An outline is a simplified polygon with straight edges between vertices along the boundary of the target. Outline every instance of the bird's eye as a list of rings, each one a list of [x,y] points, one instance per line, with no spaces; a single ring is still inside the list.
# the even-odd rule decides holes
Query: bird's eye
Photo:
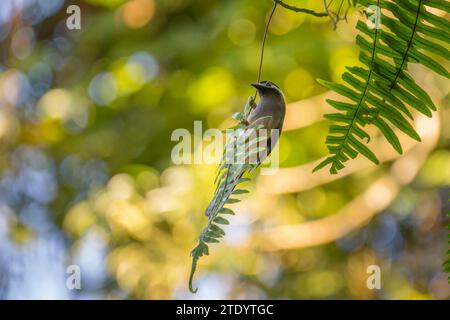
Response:
[[[266,85],[269,87],[271,87],[271,84],[268,82]]]

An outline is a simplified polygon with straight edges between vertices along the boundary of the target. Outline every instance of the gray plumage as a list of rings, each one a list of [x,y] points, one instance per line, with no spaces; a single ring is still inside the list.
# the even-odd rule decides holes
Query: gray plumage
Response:
[[[210,203],[205,212],[206,216],[210,216],[214,217],[227,201],[241,178],[247,170],[252,171],[256,169],[259,165],[270,153],[273,146],[275,146],[281,133],[285,114],[285,103],[283,94],[279,88],[271,82],[267,81],[251,84],[257,89],[260,98],[259,102],[249,114],[246,119],[240,120],[248,126],[253,126],[262,125],[264,129],[267,129],[267,147],[266,151],[263,155],[258,154],[256,163],[252,163],[252,169],[247,169],[242,163],[228,163],[224,157],[219,167],[218,174],[216,178],[217,186],[213,198]],[[279,129],[278,134],[273,135],[271,129]],[[224,155],[228,153],[224,150]],[[250,162],[250,159],[245,160]]]
[[[252,84],[258,91],[260,99],[256,107],[248,116],[247,121],[250,124],[262,124],[270,135],[271,129],[278,129],[279,133],[275,138],[274,136],[275,141],[272,139],[268,139],[268,151],[267,155],[269,155],[272,147],[276,145],[278,139],[281,134],[285,115],[285,102],[283,93],[275,84],[269,81],[264,81]],[[265,159],[261,159],[262,162]]]

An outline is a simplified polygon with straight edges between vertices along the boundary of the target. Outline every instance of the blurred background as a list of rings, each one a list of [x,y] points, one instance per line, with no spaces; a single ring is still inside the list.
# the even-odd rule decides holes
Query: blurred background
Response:
[[[1,0],[0,9],[0,299],[187,299],[218,298],[265,299],[449,299],[450,291],[446,275],[441,270],[448,249],[445,212],[449,212],[450,152],[449,104],[449,82],[417,65],[409,68],[439,107],[431,119],[416,115],[415,126],[424,141],[417,143],[399,133],[405,152],[400,158],[376,131],[370,145],[383,164],[375,166],[359,157],[337,176],[330,176],[326,170],[312,174],[311,169],[327,151],[324,143],[329,123],[321,117],[330,109],[323,101],[333,95],[317,84],[316,78],[338,81],[345,67],[358,64],[354,25],[362,16],[352,9],[348,23],[341,22],[335,32],[328,18],[316,18],[278,8],[269,31],[262,79],[276,82],[283,90],[289,103],[284,133],[280,142],[280,170],[273,176],[252,175],[251,193],[242,197],[221,244],[210,246],[210,256],[201,258],[195,282],[200,291],[194,296],[186,289],[191,251],[206,220],[204,211],[213,192],[214,165],[174,165],[171,160],[171,132],[179,127],[193,131],[193,120],[202,120],[204,128],[226,128],[233,124],[231,113],[241,110],[253,89],[248,85],[256,80],[260,45],[271,1],[119,0],[50,1],[46,0]],[[81,7],[81,30],[68,30],[66,9],[71,3]],[[67,268],[77,264],[81,271],[81,290],[69,290],[66,286]],[[381,267],[381,290],[369,290],[366,285],[368,265]],[[320,10],[319,1],[303,0],[303,6]]]

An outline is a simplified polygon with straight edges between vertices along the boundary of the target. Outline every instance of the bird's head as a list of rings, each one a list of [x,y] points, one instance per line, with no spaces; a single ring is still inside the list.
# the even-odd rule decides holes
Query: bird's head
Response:
[[[272,82],[268,81],[262,81],[255,83],[251,84],[252,86],[256,88],[260,96],[268,96],[272,95],[276,96],[279,95],[283,96],[283,94],[281,90],[277,85]]]

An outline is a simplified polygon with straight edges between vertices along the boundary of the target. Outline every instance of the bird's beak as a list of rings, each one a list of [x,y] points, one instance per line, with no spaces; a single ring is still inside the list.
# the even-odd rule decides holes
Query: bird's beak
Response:
[[[256,87],[254,88],[259,89],[263,87],[263,85],[259,83],[252,83],[251,86]]]

